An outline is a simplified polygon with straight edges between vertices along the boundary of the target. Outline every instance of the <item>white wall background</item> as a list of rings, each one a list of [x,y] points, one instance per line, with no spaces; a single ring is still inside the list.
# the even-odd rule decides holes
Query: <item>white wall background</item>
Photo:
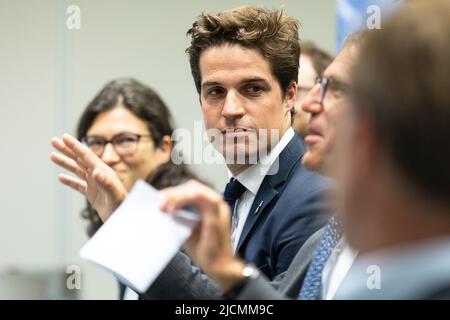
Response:
[[[127,76],[135,77],[157,90],[172,110],[177,126],[192,129],[194,120],[202,120],[198,99],[190,73],[188,61],[184,51],[188,44],[185,34],[200,11],[218,11],[246,4],[256,4],[274,8],[283,6],[287,13],[298,18],[302,24],[300,35],[302,39],[311,39],[332,53],[335,47],[335,0],[235,1],[201,1],[87,0],[70,1],[62,0],[0,0],[0,142],[2,174],[0,180],[0,270],[22,269],[29,272],[64,269],[71,264],[81,265],[82,287],[79,293],[81,299],[115,299],[117,295],[116,283],[110,275],[80,260],[78,251],[87,238],[84,232],[85,224],[80,217],[80,211],[84,204],[84,198],[56,182],[59,171],[49,160],[51,137],[66,132],[74,133],[76,122],[84,107],[106,82],[116,77]],[[222,165],[200,165],[195,168],[201,177],[211,182],[220,190],[226,182],[226,171]],[[66,25],[66,9],[71,3],[81,7],[81,30],[67,30]]]

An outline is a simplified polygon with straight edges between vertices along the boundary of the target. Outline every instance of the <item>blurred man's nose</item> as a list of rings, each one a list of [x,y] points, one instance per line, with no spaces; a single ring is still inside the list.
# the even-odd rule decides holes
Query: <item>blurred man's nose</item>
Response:
[[[306,95],[303,100],[301,106],[302,110],[308,113],[315,114],[320,113],[322,109],[322,103],[320,100],[320,93],[321,89],[320,88],[320,84],[316,84]]]

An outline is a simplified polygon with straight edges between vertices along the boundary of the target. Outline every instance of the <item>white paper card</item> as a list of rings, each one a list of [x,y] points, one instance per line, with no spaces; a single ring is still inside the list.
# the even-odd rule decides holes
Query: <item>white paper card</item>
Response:
[[[142,293],[146,291],[161,272],[167,265],[189,236],[198,220],[198,215],[181,209],[175,216],[159,211],[161,196],[159,192],[144,181],[138,180],[126,198],[105,223],[80,251],[80,256],[84,259],[89,260],[112,272],[121,282],[136,291]]]

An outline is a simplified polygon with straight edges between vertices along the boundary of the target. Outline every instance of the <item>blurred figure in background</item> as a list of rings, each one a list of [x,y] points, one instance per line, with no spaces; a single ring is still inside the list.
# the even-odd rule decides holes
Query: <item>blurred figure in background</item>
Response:
[[[312,42],[301,42],[301,53],[299,61],[299,69],[298,84],[297,99],[295,103],[295,109],[296,113],[293,125],[294,130],[304,138],[308,133],[308,123],[310,118],[310,114],[302,109],[302,105],[307,94],[315,85],[317,77],[321,76],[325,70],[332,61],[333,57],[323,50],[318,47]]]
[[[127,190],[131,189],[137,179],[146,179],[156,168],[170,160],[170,153],[172,149],[170,115],[167,108],[155,92],[134,80],[130,79],[118,79],[110,82],[98,93],[85,109],[78,123],[77,132],[77,138],[85,143],[95,154],[115,171]],[[90,237],[97,231],[103,222],[88,201],[82,216],[89,220],[88,233]]]
[[[341,185],[343,189],[343,223],[347,238],[351,246],[360,250],[361,256],[352,268],[337,297],[348,299],[421,299],[450,298],[450,120],[450,2],[446,0],[412,1],[389,21],[379,31],[369,35],[353,71],[353,103],[341,121],[342,127],[338,139],[340,150],[338,160]]]
[[[144,179],[158,189],[173,186],[195,177],[184,164],[176,165],[171,162],[170,157],[173,145],[171,137],[173,130],[170,111],[155,91],[147,86],[133,79],[123,78],[110,81],[93,99],[85,109],[79,121],[77,131],[77,138],[85,144],[105,163],[112,168],[128,192],[138,179]],[[93,236],[103,223],[97,211],[96,211],[87,200],[86,206],[81,215],[89,221],[87,231],[89,236]],[[61,161],[60,157],[53,155],[52,159],[57,163]],[[124,286],[121,285],[120,296],[124,298]],[[61,182],[67,182],[66,176],[60,176]],[[134,295],[127,289],[127,297]]]

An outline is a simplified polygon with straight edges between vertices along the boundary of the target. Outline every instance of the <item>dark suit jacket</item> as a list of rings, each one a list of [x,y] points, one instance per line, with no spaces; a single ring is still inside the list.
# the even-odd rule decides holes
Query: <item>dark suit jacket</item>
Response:
[[[306,148],[303,142],[296,134],[280,154],[279,159],[279,171],[273,175],[267,175],[262,182],[249,213],[237,246],[237,255],[247,262],[254,264],[271,280],[286,270],[299,249],[311,235],[325,224],[330,214],[329,202],[325,199],[330,187],[330,180],[314,172],[308,170],[300,163]]]
[[[167,299],[194,300],[198,299],[207,300],[217,300],[223,298],[223,292],[217,288],[213,281],[201,272],[199,268],[193,264],[189,257],[180,251],[172,260],[142,297],[145,299]],[[324,227],[311,236],[305,243],[297,253],[287,271],[280,274],[271,282],[263,275],[249,281],[236,295],[235,299],[255,300],[278,299],[296,299],[315,250],[324,232]]]
[[[313,234],[305,243],[297,253],[287,271],[279,275],[271,282],[270,282],[262,275],[247,282],[245,286],[240,290],[234,298],[241,300],[265,300],[288,299],[297,299],[301,287],[314,253],[318,245],[325,230],[324,227]]]
[[[326,194],[332,186],[330,181],[316,173],[306,170],[301,163],[301,159],[305,151],[305,147],[301,139],[296,134],[279,156],[279,170],[277,174],[270,176],[266,176],[260,188],[250,211],[238,244],[237,254],[247,262],[254,263],[268,279],[275,279],[277,275],[281,275],[289,266],[301,247],[312,234],[324,225],[334,210],[329,205]],[[218,299],[222,297],[222,293],[185,254],[179,253],[172,260],[166,268],[147,291],[145,297],[153,299]],[[262,200],[263,204],[256,213],[257,207]]]

